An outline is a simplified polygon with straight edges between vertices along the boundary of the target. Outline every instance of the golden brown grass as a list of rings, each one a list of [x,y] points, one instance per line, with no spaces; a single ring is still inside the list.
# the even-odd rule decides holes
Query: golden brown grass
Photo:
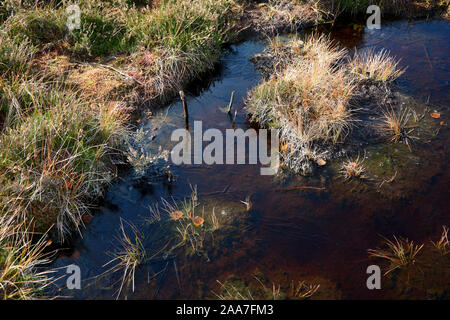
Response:
[[[443,226],[443,231],[440,239],[439,240],[434,242],[432,241],[433,246],[444,256],[448,254],[450,251],[450,243],[448,238],[448,234],[449,228],[445,226]]]
[[[44,237],[37,242],[32,242],[31,235],[28,230],[23,228],[23,223],[18,225],[14,220],[14,217],[4,215],[0,215],[0,298],[5,300],[10,299],[31,299],[42,298],[45,294],[43,290],[52,282],[51,275],[52,271],[36,271],[36,268],[50,261],[50,256],[43,251],[49,243]]]
[[[356,52],[349,65],[352,72],[360,78],[366,80],[371,80],[379,82],[389,82],[394,80],[401,76],[405,71],[405,69],[399,68],[399,62],[392,57],[387,50],[383,50],[376,52],[373,48],[362,52]]]
[[[385,248],[371,249],[368,250],[370,257],[381,258],[389,261],[390,265],[385,273],[385,275],[399,268],[405,267],[414,264],[416,261],[416,257],[423,247],[425,245],[415,245],[414,242],[407,239],[399,238],[398,240],[394,235],[394,241],[385,238]]]
[[[352,159],[348,159],[344,161],[341,167],[340,174],[347,180],[351,180],[349,179],[356,178],[363,179],[364,177],[365,170],[366,170],[363,164],[364,160],[362,157],[361,159],[359,155],[356,158]]]
[[[415,123],[418,118],[414,111],[408,108],[403,108],[398,111],[396,111],[392,108],[382,111],[383,115],[382,120],[378,125],[379,130],[389,137],[389,141],[396,143],[402,142],[406,144],[411,151],[411,144],[413,139],[418,139],[414,136],[412,134],[417,126]]]
[[[304,281],[299,281],[295,284],[293,280],[290,286],[290,290],[289,295],[297,299],[306,299],[311,297],[317,292],[320,287],[320,284],[308,284]]]
[[[247,109],[252,116],[252,120],[265,127],[280,128],[281,140],[286,143],[287,151],[284,155],[284,160],[294,171],[300,171],[301,164],[309,154],[315,161],[321,156],[319,151],[313,148],[312,144],[318,142],[330,142],[335,143],[346,136],[352,126],[352,114],[349,103],[356,87],[352,78],[345,69],[338,66],[339,62],[344,58],[346,51],[339,48],[325,36],[307,38],[302,49],[286,66],[283,70],[275,73],[269,80],[265,81],[250,92],[247,103]],[[286,45],[298,46],[298,40],[294,40]]]

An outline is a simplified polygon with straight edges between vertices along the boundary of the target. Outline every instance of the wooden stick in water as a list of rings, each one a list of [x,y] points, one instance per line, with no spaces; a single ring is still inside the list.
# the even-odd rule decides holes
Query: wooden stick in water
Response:
[[[184,113],[184,115],[187,120],[188,116],[188,111],[187,104],[184,92],[181,90],[180,92],[179,90],[179,94],[183,105]]]
[[[232,91],[230,101],[228,107],[228,111],[226,112],[231,113],[231,111],[233,103],[235,91]]]

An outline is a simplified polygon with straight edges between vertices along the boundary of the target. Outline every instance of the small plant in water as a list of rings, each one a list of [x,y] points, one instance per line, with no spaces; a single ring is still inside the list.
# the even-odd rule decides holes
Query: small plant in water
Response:
[[[397,112],[392,109],[383,111],[383,116],[382,121],[379,125],[380,130],[386,133],[389,137],[389,141],[396,143],[402,142],[406,144],[411,151],[411,145],[412,139],[418,139],[410,134],[415,130],[416,124],[410,125],[411,114],[414,119],[418,119],[416,114],[412,110],[405,108]]]
[[[290,296],[300,299],[305,299],[309,298],[316,293],[320,286],[320,284],[314,285],[305,283],[305,281],[299,281],[296,286],[293,280],[291,283],[290,290]]]
[[[443,226],[443,231],[440,239],[439,240],[435,242],[431,241],[433,245],[441,254],[443,256],[447,255],[450,251],[450,243],[448,238],[448,234],[449,228],[445,226]]]
[[[120,247],[117,252],[112,253],[113,259],[104,265],[105,266],[117,262],[108,272],[124,271],[123,272],[121,283],[117,294],[117,298],[119,297],[125,284],[132,284],[132,290],[134,293],[135,283],[134,284],[136,268],[142,263],[145,262],[146,252],[143,242],[143,236],[135,226],[127,222],[131,229],[132,236],[130,237],[125,230],[123,221],[121,221],[119,241]]]
[[[389,261],[390,265],[388,269],[385,273],[385,275],[389,273],[398,268],[404,267],[415,263],[415,259],[418,253],[420,252],[424,245],[415,245],[414,242],[407,239],[399,238],[398,240],[394,235],[394,241],[389,240],[385,238],[385,242],[386,248],[382,249],[369,249],[368,251],[370,256],[385,259]]]
[[[342,164],[340,172],[345,179],[348,180],[355,178],[363,179],[364,177],[365,167],[363,166],[363,162],[364,160],[360,158],[359,154],[356,159],[348,159]]]

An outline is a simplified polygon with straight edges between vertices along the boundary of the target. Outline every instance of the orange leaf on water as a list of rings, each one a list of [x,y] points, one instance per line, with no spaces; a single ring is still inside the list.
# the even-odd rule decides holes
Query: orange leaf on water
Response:
[[[434,112],[430,113],[430,115],[431,117],[436,119],[440,118],[440,113]]]
[[[178,220],[179,219],[183,216],[183,212],[181,211],[175,211],[170,213],[170,217],[174,220]]]
[[[204,219],[202,217],[196,216],[193,220],[193,224],[197,227],[202,225],[204,223]]]

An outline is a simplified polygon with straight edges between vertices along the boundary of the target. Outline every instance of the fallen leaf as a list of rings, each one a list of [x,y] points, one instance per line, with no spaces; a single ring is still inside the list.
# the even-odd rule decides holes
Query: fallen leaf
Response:
[[[202,217],[196,216],[193,220],[193,224],[197,227],[202,225],[204,223],[204,219]]]
[[[430,115],[431,117],[436,119],[440,118],[440,113],[434,112],[430,113]]]

